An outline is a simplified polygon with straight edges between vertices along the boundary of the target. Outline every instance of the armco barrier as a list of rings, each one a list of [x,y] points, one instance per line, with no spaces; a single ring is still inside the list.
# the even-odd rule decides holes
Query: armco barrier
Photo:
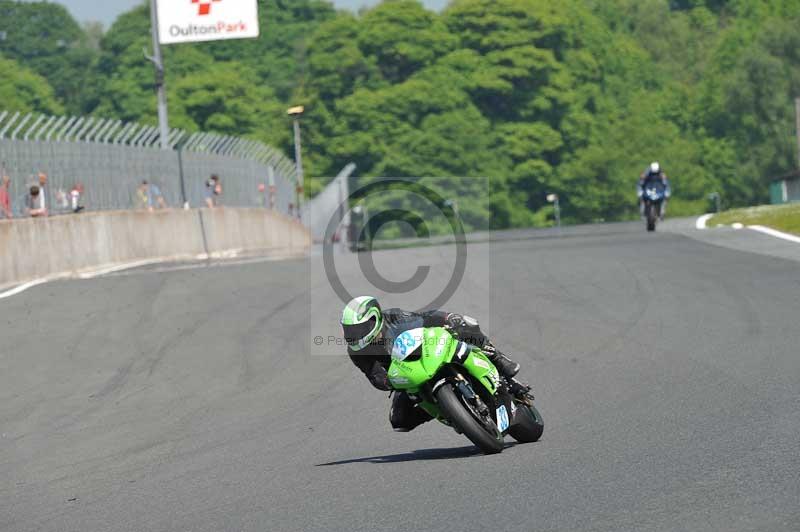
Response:
[[[212,210],[110,211],[42,218],[0,220],[0,287],[56,275],[78,274],[84,271],[146,260],[181,260],[252,252],[286,255],[298,255],[306,252],[311,244],[310,232],[295,220],[266,209],[221,208]]]

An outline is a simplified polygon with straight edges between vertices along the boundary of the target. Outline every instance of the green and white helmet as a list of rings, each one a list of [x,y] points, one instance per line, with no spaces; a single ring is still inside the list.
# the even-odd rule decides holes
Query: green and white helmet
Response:
[[[351,300],[344,309],[341,320],[345,340],[352,351],[359,351],[368,345],[377,338],[381,330],[383,318],[381,308],[376,298],[369,296],[360,296]]]

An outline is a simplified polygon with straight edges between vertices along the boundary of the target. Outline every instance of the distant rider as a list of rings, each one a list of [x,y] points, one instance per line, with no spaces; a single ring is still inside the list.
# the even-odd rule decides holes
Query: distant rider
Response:
[[[637,194],[639,201],[640,215],[644,218],[644,207],[643,194],[645,189],[648,185],[657,184],[664,187],[665,200],[662,201],[659,216],[662,221],[666,213],[667,200],[671,195],[671,190],[667,176],[663,171],[659,162],[652,162],[640,176],[637,188]]]
[[[350,359],[366,376],[375,388],[386,391],[391,390],[387,373],[391,360],[391,351],[395,339],[403,332],[423,327],[444,327],[461,340],[481,348],[510,385],[512,393],[523,394],[531,389],[512,378],[520,371],[520,365],[496,350],[479,326],[477,320],[468,316],[438,310],[416,313],[394,308],[383,311],[375,297],[361,296],[350,301],[344,309],[341,321]],[[390,412],[390,423],[396,432],[407,432],[431,419],[430,415],[414,403],[405,392],[395,391]]]

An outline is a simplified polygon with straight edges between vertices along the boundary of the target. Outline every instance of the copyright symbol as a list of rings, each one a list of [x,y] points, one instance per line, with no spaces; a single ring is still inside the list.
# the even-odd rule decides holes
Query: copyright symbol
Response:
[[[315,336],[313,341],[316,346],[320,346],[323,344],[324,340],[322,336]]]
[[[441,308],[457,290],[465,274],[467,258],[467,249],[464,228],[452,201],[445,198],[440,193],[416,180],[396,178],[384,178],[370,183],[350,193],[329,221],[323,245],[323,263],[326,275],[331,287],[344,304],[354,297],[341,281],[334,263],[333,238],[342,219],[341,215],[350,211],[350,205],[389,195],[406,194],[391,205],[385,204],[380,212],[372,212],[367,222],[370,228],[369,233],[374,236],[384,225],[401,222],[416,228],[416,238],[429,237],[429,231],[426,222],[432,211],[437,211],[446,222],[447,229],[454,241],[456,254],[454,267],[445,288],[419,309]],[[402,281],[393,281],[382,276],[376,269],[372,252],[358,255],[359,266],[367,281],[375,288],[381,291],[394,294],[409,293],[421,287],[430,272],[430,266],[419,266],[414,274]],[[415,209],[409,206],[416,199],[428,204],[428,208]]]

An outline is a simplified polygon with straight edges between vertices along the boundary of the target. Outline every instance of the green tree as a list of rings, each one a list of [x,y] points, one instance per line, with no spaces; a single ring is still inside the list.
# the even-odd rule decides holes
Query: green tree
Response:
[[[258,84],[255,75],[236,62],[218,62],[205,69],[183,76],[170,85],[171,121],[173,126],[194,130],[214,131],[224,134],[249,136],[271,143],[280,143],[286,136],[272,127],[284,117],[284,107],[269,89]]]
[[[51,114],[58,114],[63,112],[63,107],[56,99],[52,88],[44,78],[12,60],[0,57],[0,102],[2,102],[3,109],[8,111],[35,112]]]
[[[3,37],[0,41],[0,54],[23,65],[47,79],[54,90],[55,94],[70,112],[79,112],[83,106],[84,89],[91,72],[91,68],[96,58],[96,52],[82,29],[63,6],[54,3],[40,2],[31,3],[6,0],[0,0],[0,31]]]
[[[101,53],[96,72],[97,85],[86,88],[89,93],[87,109],[96,114],[132,121],[156,122],[155,68],[146,58],[143,51],[151,49],[149,9],[145,4],[120,16],[101,41]],[[184,76],[208,68],[210,62],[207,54],[192,46],[176,45],[163,47],[167,87]]]
[[[260,83],[269,87],[283,101],[289,101],[308,70],[307,55],[308,38],[320,25],[334,17],[336,13],[331,3],[324,0],[259,0],[259,22],[261,36],[257,39],[231,40],[187,45],[201,50],[217,60],[226,61],[237,61],[256,74]]]
[[[447,28],[437,15],[425,9],[418,0],[389,0],[366,12],[359,26],[357,38],[359,46],[363,53],[374,58],[385,80],[393,84],[400,83],[422,68],[433,63],[436,59],[453,49],[457,43],[457,39],[448,32]]]

